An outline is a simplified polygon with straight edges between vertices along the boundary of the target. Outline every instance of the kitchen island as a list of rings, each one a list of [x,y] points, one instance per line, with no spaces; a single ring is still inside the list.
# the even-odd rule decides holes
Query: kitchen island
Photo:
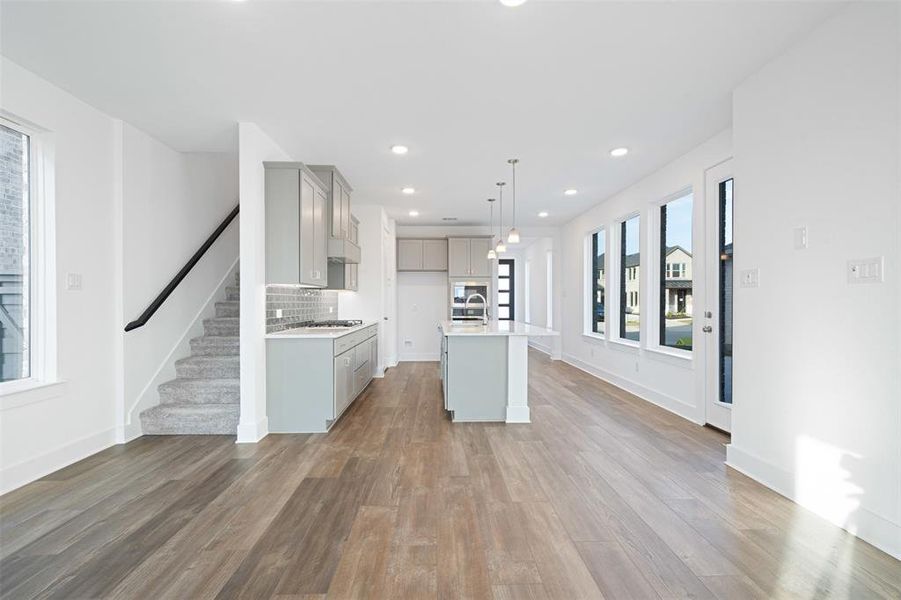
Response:
[[[444,407],[451,414],[453,422],[487,422],[530,423],[530,411],[528,403],[528,337],[551,337],[560,335],[556,331],[516,321],[489,321],[486,325],[479,321],[472,322],[444,321],[439,324],[441,339],[441,373]]]

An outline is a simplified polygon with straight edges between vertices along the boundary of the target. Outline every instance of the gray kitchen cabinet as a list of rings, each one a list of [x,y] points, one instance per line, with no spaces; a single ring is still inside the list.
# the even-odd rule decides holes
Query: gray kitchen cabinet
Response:
[[[351,240],[352,220],[350,195],[353,190],[338,169],[333,165],[309,165],[310,170],[317,175],[324,184],[326,194],[326,213],[328,240],[327,244],[328,252],[328,260],[333,262],[352,263],[358,263],[360,259],[360,249],[358,243]]]
[[[470,238],[448,238],[448,275],[453,278],[458,277],[466,277],[470,276]]]
[[[490,277],[492,273],[491,268],[491,263],[487,257],[487,254],[491,247],[492,240],[488,238],[472,238],[470,241],[470,275],[476,277]]]
[[[334,401],[335,405],[334,410],[334,414],[339,415],[345,410],[355,396],[353,389],[354,383],[354,376],[353,359],[355,352],[353,348],[334,358]]]
[[[376,352],[378,324],[371,324],[337,337],[273,336],[266,338],[266,400],[270,432],[277,433],[325,432],[334,424],[372,380],[375,368],[372,362]]]
[[[448,267],[448,239],[423,239],[422,262],[422,270],[427,271],[446,271]]]
[[[358,282],[359,264],[346,264],[334,262],[328,262],[328,289],[333,290],[354,291],[358,291]]]
[[[264,162],[265,180],[266,282],[270,284],[286,284],[325,287],[327,283],[327,232],[325,228],[325,208],[326,196],[321,182],[304,164],[296,162]]]
[[[337,290],[354,291],[358,291],[358,283],[359,263],[344,263],[328,261],[328,289]],[[349,238],[350,242],[358,245],[359,233],[359,221],[351,214]]]
[[[423,240],[419,239],[397,239],[397,271],[418,271],[422,270],[423,260]]]
[[[469,277],[491,277],[491,263],[487,258],[487,254],[491,247],[492,239],[488,237],[476,237],[472,238],[448,238],[448,273],[450,278]]]
[[[448,239],[421,239],[399,238],[397,242],[397,271],[448,271]]]

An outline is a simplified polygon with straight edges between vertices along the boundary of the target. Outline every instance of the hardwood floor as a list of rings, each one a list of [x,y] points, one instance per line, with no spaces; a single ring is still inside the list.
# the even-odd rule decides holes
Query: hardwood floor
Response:
[[[271,435],[256,445],[236,445],[232,437],[145,437],[91,457],[0,498],[0,590],[3,598],[494,598],[500,600],[602,598],[901,598],[901,563],[723,465],[725,435],[700,428],[575,369],[534,353],[530,356],[532,425],[451,424],[443,413],[436,363],[404,363],[373,384],[328,435]]]

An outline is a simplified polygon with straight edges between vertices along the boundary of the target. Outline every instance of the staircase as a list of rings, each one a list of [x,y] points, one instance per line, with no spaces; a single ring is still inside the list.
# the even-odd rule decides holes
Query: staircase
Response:
[[[236,273],[234,286],[226,287],[226,299],[215,303],[215,317],[204,320],[204,335],[190,340],[191,356],[175,361],[176,379],[163,383],[159,387],[160,404],[144,411],[140,415],[144,435],[221,434],[235,435],[240,412],[239,347],[239,310],[240,280]]]

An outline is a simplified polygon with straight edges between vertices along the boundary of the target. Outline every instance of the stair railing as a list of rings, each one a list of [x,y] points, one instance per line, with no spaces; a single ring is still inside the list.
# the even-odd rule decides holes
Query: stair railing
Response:
[[[162,290],[138,318],[128,323],[124,329],[126,333],[145,325],[212,245],[220,236],[238,214],[240,205],[236,205],[232,210],[166,286]]]

